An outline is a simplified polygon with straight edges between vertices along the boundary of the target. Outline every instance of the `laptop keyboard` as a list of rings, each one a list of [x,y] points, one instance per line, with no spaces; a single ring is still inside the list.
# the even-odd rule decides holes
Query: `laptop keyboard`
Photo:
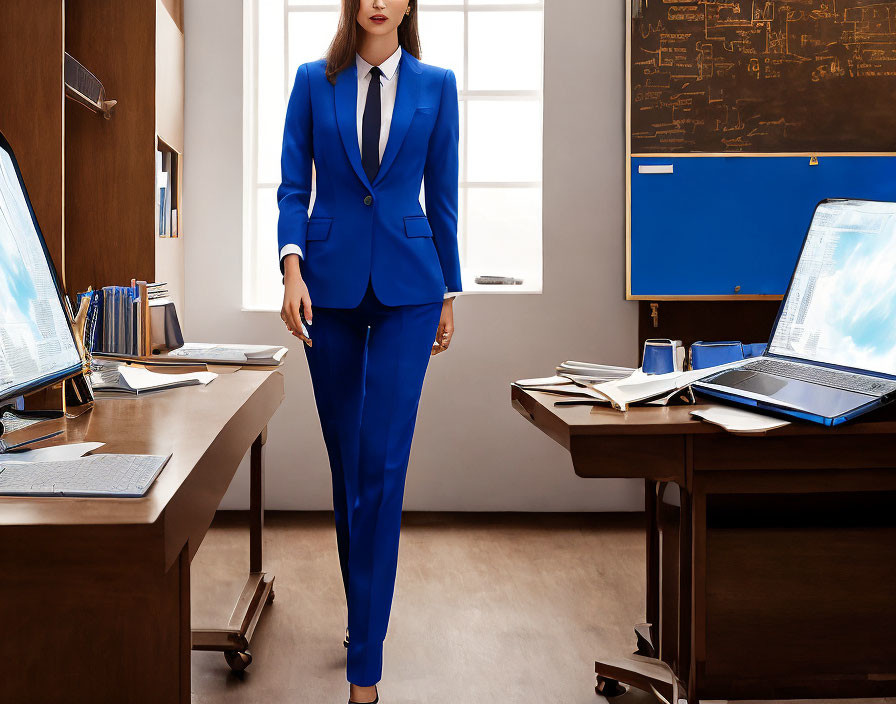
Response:
[[[830,369],[824,367],[799,364],[768,358],[762,358],[751,362],[738,369],[761,372],[788,378],[800,380],[864,394],[879,396],[896,391],[896,381]]]

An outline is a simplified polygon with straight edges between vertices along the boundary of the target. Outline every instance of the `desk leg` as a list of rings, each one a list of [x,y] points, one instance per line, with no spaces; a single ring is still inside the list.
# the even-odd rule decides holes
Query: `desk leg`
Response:
[[[706,657],[706,545],[707,541],[706,508],[707,498],[705,484],[699,477],[695,476],[688,501],[690,550],[690,608],[688,613],[690,637],[688,682],[687,684],[688,702],[699,702]],[[685,494],[683,490],[682,495],[683,507]]]
[[[679,485],[679,542],[678,551],[679,555],[678,614],[676,666],[676,674],[684,681],[690,681],[691,653],[691,582],[692,578],[691,557],[692,552],[691,497],[687,488]]]
[[[638,646],[639,654],[655,657],[658,650],[659,638],[660,592],[660,565],[659,536],[657,515],[658,505],[658,482],[647,479],[645,483],[646,543],[646,617],[649,633],[649,647],[639,639]]]
[[[250,452],[250,568],[248,578],[232,613],[227,627],[218,629],[193,629],[192,634],[192,650],[222,651],[229,666],[235,671],[245,670],[252,661],[249,645],[265,605],[274,599],[273,583],[274,576],[263,571],[264,479],[263,455],[267,432],[266,427],[253,442]]]
[[[657,658],[660,608],[660,573],[659,522],[658,513],[660,493],[664,485],[652,480],[645,480],[646,556],[646,623],[635,625],[637,649],[631,658],[625,660],[605,659],[595,662],[596,683],[595,692],[609,699],[623,694],[627,691],[621,684],[627,684],[654,694],[662,701],[677,701],[680,687],[675,674],[668,665]]]

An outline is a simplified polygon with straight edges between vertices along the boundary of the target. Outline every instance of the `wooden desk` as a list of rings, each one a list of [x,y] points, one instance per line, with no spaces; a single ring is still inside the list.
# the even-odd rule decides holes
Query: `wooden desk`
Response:
[[[5,629],[0,646],[5,669],[0,681],[0,701],[53,703],[190,702],[190,647],[225,650],[236,670],[249,663],[245,651],[265,602],[272,597],[273,575],[263,573],[261,562],[263,511],[263,451],[267,424],[284,397],[283,374],[272,370],[243,370],[221,374],[206,387],[184,387],[136,398],[98,400],[94,409],[77,418],[54,420],[9,435],[12,442],[64,428],[64,434],[47,442],[105,441],[99,452],[173,454],[145,497],[137,499],[0,497],[0,621]],[[242,458],[251,447],[252,506],[250,575],[229,623],[225,628],[191,632],[190,616],[190,563]]]
[[[586,478],[628,477],[645,479],[647,564],[646,626],[637,642],[637,661],[607,658],[595,662],[600,687],[613,679],[656,691],[671,701],[675,684],[689,700],[892,696],[896,691],[896,601],[893,597],[896,571],[896,416],[888,407],[862,421],[832,429],[799,422],[754,438],[732,435],[715,426],[690,419],[691,406],[633,408],[624,414],[604,407],[553,407],[556,396],[511,387],[512,404],[520,413],[570,452],[575,473]]]

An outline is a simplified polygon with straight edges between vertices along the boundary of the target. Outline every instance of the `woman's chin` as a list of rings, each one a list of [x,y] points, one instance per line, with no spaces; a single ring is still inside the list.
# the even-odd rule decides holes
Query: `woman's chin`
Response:
[[[376,35],[386,35],[393,31],[394,28],[388,23],[379,24],[368,21],[358,24],[368,33]]]

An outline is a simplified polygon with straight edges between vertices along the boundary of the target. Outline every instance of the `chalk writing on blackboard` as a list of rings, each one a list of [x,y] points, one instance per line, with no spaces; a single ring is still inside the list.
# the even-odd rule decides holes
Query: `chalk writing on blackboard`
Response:
[[[896,3],[855,0],[766,0],[675,2],[664,0],[634,0],[640,3],[631,26],[630,107],[631,153],[670,152],[738,152],[827,151],[896,152]]]

